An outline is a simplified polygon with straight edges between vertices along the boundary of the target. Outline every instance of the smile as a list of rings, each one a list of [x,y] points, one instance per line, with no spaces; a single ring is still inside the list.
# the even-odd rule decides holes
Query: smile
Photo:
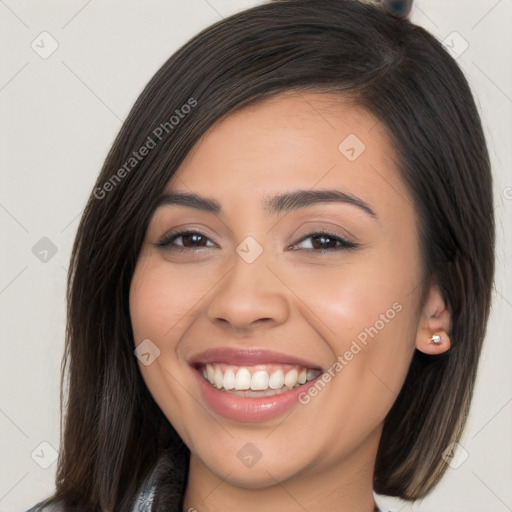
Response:
[[[312,380],[320,374],[319,370],[312,369],[297,365],[261,364],[253,366],[239,366],[216,363],[209,363],[198,368],[201,374],[214,388],[239,396],[252,397],[270,396],[287,392]]]
[[[320,366],[288,354],[280,353],[264,349],[237,349],[227,347],[207,350],[188,360],[198,387],[198,394],[205,408],[232,421],[246,423],[263,422],[276,418],[299,404],[299,395],[312,387],[323,372]]]

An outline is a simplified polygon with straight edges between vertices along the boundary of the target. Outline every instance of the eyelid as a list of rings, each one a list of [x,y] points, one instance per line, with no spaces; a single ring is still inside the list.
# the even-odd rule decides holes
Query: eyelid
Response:
[[[354,236],[345,229],[337,225],[326,227],[317,225],[299,237],[295,236],[288,238],[295,241],[285,243],[285,248],[304,251],[321,252],[329,252],[339,250],[348,250],[360,247],[361,245]],[[211,234],[211,228],[203,225],[191,224],[181,224],[169,230],[156,241],[152,244],[159,248],[171,248],[184,251],[201,250],[216,248],[220,248],[220,244],[216,241],[217,233]],[[297,248],[296,246],[309,238],[322,235],[328,237],[340,243],[339,247],[334,247],[322,249],[308,248]],[[179,245],[175,245],[171,242],[182,236],[190,235],[191,234],[196,234],[207,239],[212,245],[208,246],[186,247]],[[306,224],[317,224],[318,221],[307,221]],[[300,228],[295,231],[295,234],[299,231]],[[322,220],[321,224],[326,224]]]
[[[288,249],[318,252],[324,252],[342,250],[347,250],[354,249],[360,247],[360,244],[353,241],[342,235],[337,234],[326,230],[317,229],[303,235],[293,243],[287,247]],[[294,249],[294,247],[307,239],[316,236],[322,236],[320,235],[326,236],[337,241],[341,242],[341,246],[339,247],[327,249]]]
[[[287,247],[294,245],[301,241],[306,237],[316,235],[322,234],[343,240],[355,246],[361,246],[360,239],[356,236],[345,226],[339,222],[332,219],[327,219],[322,216],[316,217],[305,219],[293,231],[290,237],[288,238]]]
[[[295,242],[287,247],[289,250],[304,251],[320,253],[351,250],[359,247],[359,245],[343,236],[331,233],[324,230],[316,230],[302,236],[302,237]],[[188,252],[189,251],[211,249],[211,246],[200,246],[189,248],[182,246],[172,244],[175,240],[186,235],[195,234],[204,237],[217,248],[219,248],[218,244],[208,236],[197,230],[174,230],[165,234],[159,241],[154,244],[156,247],[172,249],[178,251]],[[341,244],[337,247],[321,249],[309,248],[297,248],[296,246],[305,241],[306,239],[315,237],[316,236],[325,236],[334,240]]]
[[[165,233],[158,241],[154,243],[155,246],[161,248],[166,248],[170,247],[177,248],[179,251],[182,246],[173,245],[172,242],[178,238],[184,236],[192,234],[196,234],[204,237],[213,243],[216,248],[220,246],[212,238],[201,231],[199,229],[179,227]],[[202,247],[200,246],[195,249],[208,249],[212,247]],[[186,248],[184,246],[182,250],[192,250],[187,248]]]

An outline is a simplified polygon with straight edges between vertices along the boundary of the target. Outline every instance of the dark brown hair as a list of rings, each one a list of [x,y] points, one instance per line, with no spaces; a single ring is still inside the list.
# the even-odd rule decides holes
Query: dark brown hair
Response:
[[[67,510],[130,511],[144,481],[158,485],[152,510],[180,510],[188,468],[188,451],[147,390],[135,359],[128,300],[130,284],[148,222],[161,194],[178,167],[205,131],[229,112],[284,90],[338,91],[372,113],[386,126],[396,151],[399,172],[409,192],[418,217],[425,288],[434,277],[452,314],[451,350],[442,357],[427,357],[416,351],[405,384],[385,422],[375,468],[374,487],[377,492],[413,500],[424,495],[436,484],[446,468],[441,454],[450,443],[459,439],[468,411],[489,310],[494,268],[494,221],[490,164],[480,120],[468,83],[456,63],[437,40],[425,30],[374,5],[353,0],[285,0],[262,5],[227,18],[201,32],[178,51],[156,73],[137,100],[113,144],[81,220],[72,255],[69,278],[67,336],[62,373],[62,394],[68,381],[67,400],[61,395],[63,430],[54,496],[43,504],[61,502]],[[151,137],[156,146],[134,163],[129,160]],[[163,126],[160,140],[154,130]]]

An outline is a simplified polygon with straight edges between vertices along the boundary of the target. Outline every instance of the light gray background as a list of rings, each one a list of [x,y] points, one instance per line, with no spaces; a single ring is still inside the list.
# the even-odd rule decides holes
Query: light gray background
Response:
[[[79,217],[107,152],[124,119],[141,90],[158,68],[177,48],[204,27],[236,11],[261,3],[256,0],[186,0],[154,1],[72,0],[46,1],[0,0],[0,127],[1,153],[0,223],[2,246],[0,265],[1,356],[0,361],[0,512],[24,510],[53,491],[56,462],[52,462],[52,449],[59,449],[59,371],[64,342],[65,310],[65,281],[71,247]],[[512,347],[509,323],[512,313],[511,259],[512,179],[512,86],[511,47],[512,0],[423,0],[416,3],[411,18],[460,52],[468,43],[468,49],[457,59],[469,79],[481,110],[494,168],[498,247],[494,304],[472,409],[462,446],[470,456],[456,469],[449,469],[441,484],[423,502],[412,505],[390,500],[396,511],[453,512],[512,512]],[[31,248],[44,236],[51,240],[58,253],[46,253]],[[58,44],[58,49],[44,60],[39,54],[50,51],[53,38]],[[52,36],[39,36],[45,30]]]

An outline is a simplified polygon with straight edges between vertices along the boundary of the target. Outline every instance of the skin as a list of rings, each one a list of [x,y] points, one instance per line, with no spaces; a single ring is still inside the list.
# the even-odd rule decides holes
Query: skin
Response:
[[[150,222],[132,282],[129,305],[136,345],[148,338],[160,349],[160,356],[149,366],[138,363],[151,394],[192,452],[184,510],[213,511],[237,510],[293,512],[307,510],[366,512],[373,510],[372,477],[383,422],[403,383],[415,348],[435,355],[449,349],[449,314],[435,283],[422,280],[415,211],[396,169],[392,145],[383,126],[369,113],[337,94],[286,92],[229,115],[204,135],[168,185],[168,190],[192,193],[215,200],[222,206],[219,214],[181,205],[158,206]],[[187,360],[206,349],[219,347],[264,348],[300,357],[326,370],[347,351],[358,336],[383,316],[389,320],[339,372],[307,405],[298,404],[275,419],[259,423],[241,423],[226,419],[206,407]],[[270,197],[298,190],[339,190],[362,199],[376,213],[377,219],[355,205],[341,202],[321,202],[290,211],[268,212],[263,203]],[[255,239],[264,252],[249,264],[236,253],[236,248],[248,235]],[[365,143],[365,150],[352,162],[337,147],[351,133]],[[157,242],[176,228],[201,232],[200,243],[179,237],[168,247],[156,247]],[[326,232],[358,244],[356,249],[333,249],[337,242],[318,245],[319,239],[308,237],[312,233]],[[242,464],[236,454],[248,441],[257,447],[263,457],[249,469]],[[429,340],[433,333],[442,333],[442,344],[436,345]],[[427,285],[427,299],[421,304],[421,293]],[[393,305],[401,310],[388,319]]]

